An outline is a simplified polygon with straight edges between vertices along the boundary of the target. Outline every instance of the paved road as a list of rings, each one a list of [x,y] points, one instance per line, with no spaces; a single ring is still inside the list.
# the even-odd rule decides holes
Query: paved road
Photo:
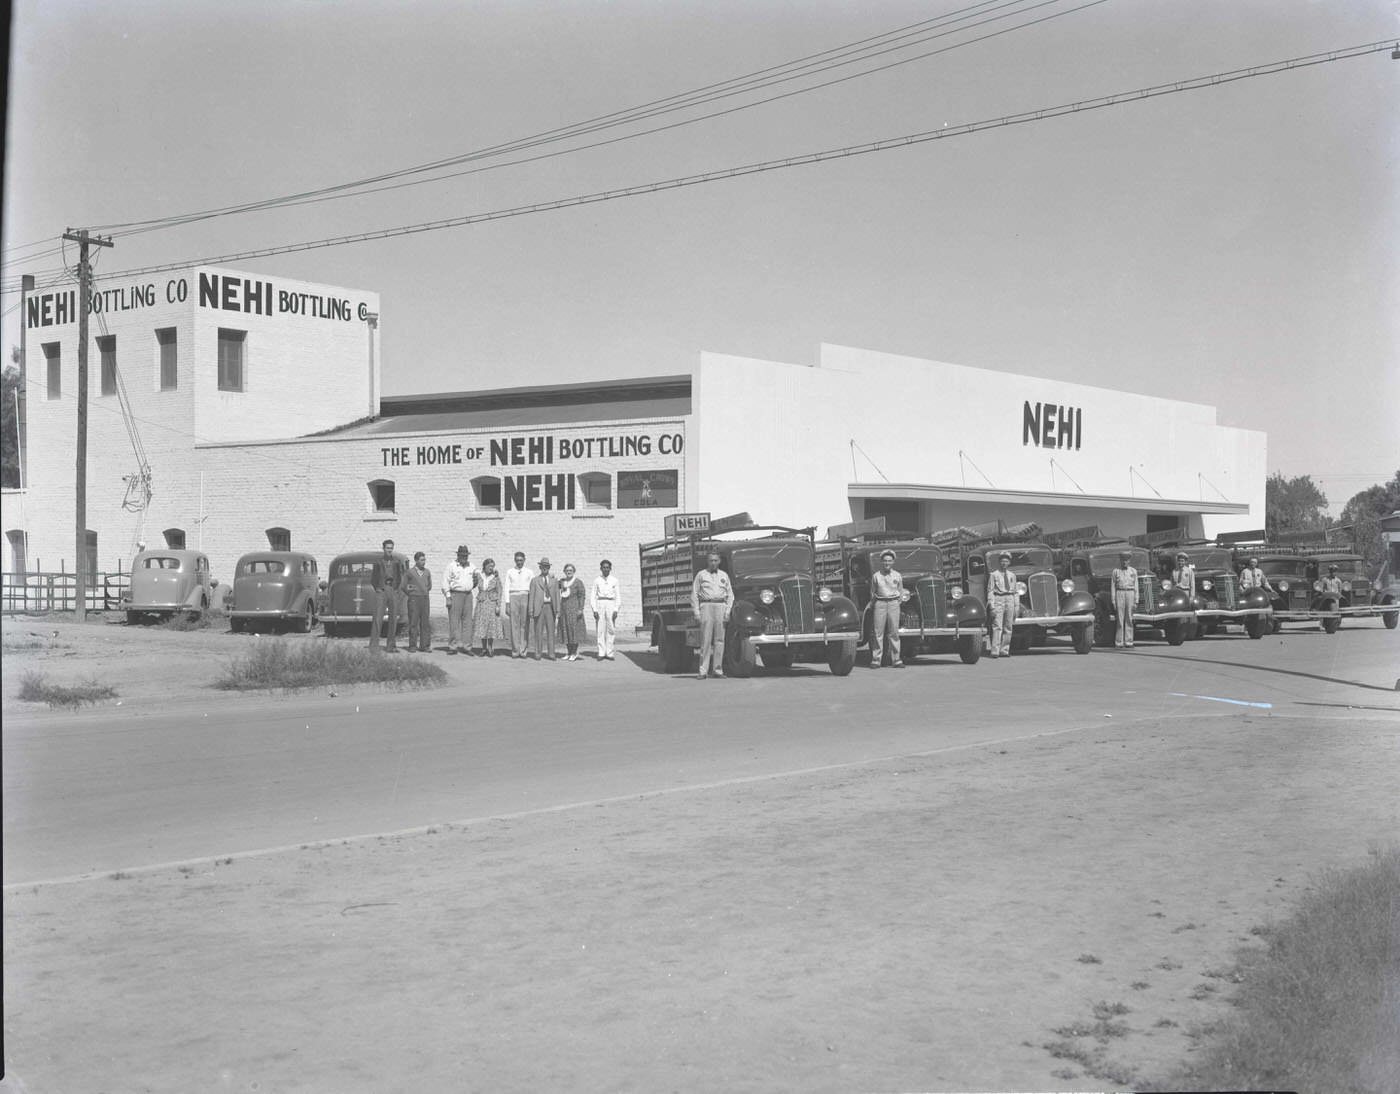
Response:
[[[661,675],[655,655],[636,649],[612,664],[491,662],[444,657],[459,685],[430,693],[240,699],[155,712],[105,709],[64,716],[48,712],[6,718],[4,736],[4,882],[18,884],[516,813],[1054,733],[1083,731],[1142,718],[1251,710],[1339,718],[1400,714],[1400,641],[1375,622],[1348,626],[1335,636],[1300,630],[1257,642],[1230,635],[1174,647],[1141,644],[1132,654],[1098,650],[1084,658],[1061,646],[967,667],[953,658],[927,659],[902,672],[861,669],[842,680],[817,667],[745,681],[704,682]]]

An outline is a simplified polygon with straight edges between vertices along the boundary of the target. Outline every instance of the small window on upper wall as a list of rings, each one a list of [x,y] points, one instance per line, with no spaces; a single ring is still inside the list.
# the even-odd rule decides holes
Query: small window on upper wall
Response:
[[[100,391],[102,396],[116,395],[117,386],[116,367],[116,336],[98,336],[96,342],[100,357]]]
[[[244,355],[246,336],[246,331],[218,328],[218,389],[222,391],[241,392],[245,390],[245,362]]]
[[[186,534],[184,530],[179,528],[168,528],[163,531],[163,535],[168,549],[177,550],[182,550],[186,548]]]
[[[47,399],[52,400],[60,399],[62,394],[61,347],[59,343],[43,344],[42,349],[46,360],[47,382]]]
[[[175,327],[155,330],[158,358],[159,380],[159,390],[164,391],[178,389],[178,372],[177,331]]]
[[[372,511],[391,513],[395,512],[395,483],[390,480],[375,480],[368,483]]]
[[[612,508],[612,478],[608,473],[588,472],[579,475],[578,480],[583,506],[587,508]]]
[[[473,479],[471,483],[477,510],[499,511],[502,507],[501,482],[500,477],[490,476],[481,476]]]
[[[266,530],[266,534],[269,544],[269,549],[275,551],[291,551],[291,537],[289,529],[281,527],[273,527]]]

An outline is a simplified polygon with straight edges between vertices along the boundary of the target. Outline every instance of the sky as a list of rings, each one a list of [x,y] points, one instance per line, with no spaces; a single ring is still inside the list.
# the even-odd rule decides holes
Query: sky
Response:
[[[1314,477],[1337,512],[1349,497],[1400,469],[1400,64],[1387,52],[888,151],[527,216],[232,263],[253,273],[379,292],[384,394],[455,391],[689,372],[702,351],[814,364],[822,341],[1217,405],[1222,424],[1268,432],[1268,470]],[[688,91],[974,7],[965,0],[836,3],[829,0],[380,0],[130,0],[121,4],[20,0],[13,7],[5,168],[4,287],[26,272],[49,277],[74,253],[43,255],[66,227],[122,224],[304,192],[489,147]],[[745,110],[550,158],[415,186],[127,235],[98,256],[97,275],[504,209],[912,134],[1400,36],[1400,0],[1101,0],[988,0],[965,18],[1007,17],[884,56],[881,64],[948,46],[942,53]],[[17,294],[3,297],[5,343],[19,344]],[[651,125],[698,118],[695,108],[660,117]],[[1055,16],[981,42],[973,37]],[[640,124],[591,138],[637,134]]]

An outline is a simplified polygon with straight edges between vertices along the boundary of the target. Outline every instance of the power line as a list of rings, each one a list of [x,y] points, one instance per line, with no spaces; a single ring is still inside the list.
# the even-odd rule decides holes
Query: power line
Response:
[[[533,204],[348,235],[118,271],[103,278],[127,277],[182,269],[197,265],[216,265],[458,227],[625,198],[899,148],[980,132],[985,130],[1023,124],[1169,95],[1371,54],[1392,48],[1392,39],[1168,83],[1030,111],[826,151],[803,154],[697,174]]]
[[[346,183],[284,196],[169,217],[102,225],[120,235],[157,230],[210,218],[353,196],[459,177],[463,172],[368,190],[364,187],[557,142],[804,77],[913,46],[969,27],[924,34],[921,28],[967,19],[992,5],[992,0],[983,0],[957,11],[749,74],[504,143]],[[831,85],[831,81],[674,124],[687,125]],[[554,153],[560,155],[647,135],[676,126],[667,126]],[[928,53],[856,74],[855,78],[933,55]],[[1006,0],[991,11],[1022,6],[1028,0]],[[1021,10],[1032,10],[1061,0],[1041,0]],[[1016,12],[1006,12],[971,26],[1009,17]],[[534,160],[527,159],[480,169],[487,170]],[[887,44],[911,36],[915,39],[892,47]],[[873,53],[877,46],[889,46]]]

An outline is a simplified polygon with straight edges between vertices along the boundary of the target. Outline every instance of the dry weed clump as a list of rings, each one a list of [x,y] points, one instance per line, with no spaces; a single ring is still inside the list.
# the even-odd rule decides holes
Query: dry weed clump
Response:
[[[118,697],[114,687],[101,683],[94,678],[77,685],[60,685],[49,682],[45,673],[35,670],[28,670],[22,675],[18,697],[21,701],[46,703],[53,708],[76,709],[87,703],[94,703]]]
[[[278,639],[254,644],[247,652],[231,659],[215,686],[224,690],[296,689],[336,684],[375,683],[414,688],[438,686],[448,679],[442,668],[424,659],[394,656],[331,640],[291,643]]]

